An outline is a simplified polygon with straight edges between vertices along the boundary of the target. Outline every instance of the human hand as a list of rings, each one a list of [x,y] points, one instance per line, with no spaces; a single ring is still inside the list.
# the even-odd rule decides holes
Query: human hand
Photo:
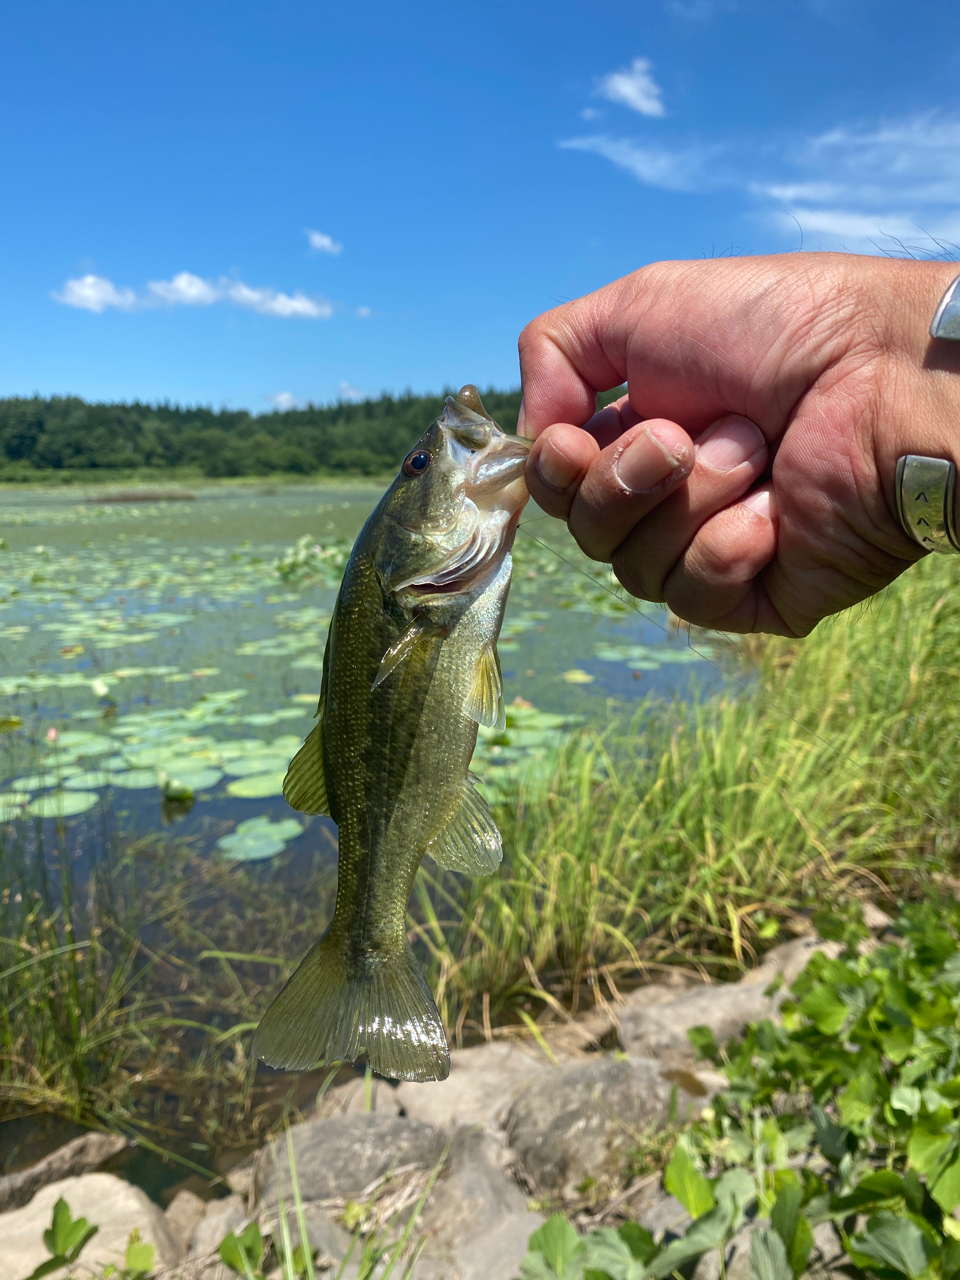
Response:
[[[533,320],[519,338],[524,405],[520,431],[535,439],[527,469],[529,492],[547,513],[565,519],[584,552],[610,564],[626,590],[645,600],[665,601],[684,620],[721,630],[805,635],[823,618],[877,592],[924,553],[897,524],[894,485],[896,459],[905,452],[960,459],[960,344],[930,341],[927,325],[958,265],[836,254],[799,255],[654,264]],[[596,392],[625,383],[629,396],[594,414]]]

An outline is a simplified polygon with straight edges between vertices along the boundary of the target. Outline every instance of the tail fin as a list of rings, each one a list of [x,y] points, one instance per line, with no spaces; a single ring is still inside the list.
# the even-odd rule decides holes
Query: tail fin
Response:
[[[349,975],[343,939],[329,934],[315,944],[263,1017],[254,1039],[253,1053],[274,1067],[298,1070],[328,1063],[353,1061],[365,1053],[370,1066],[382,1076],[413,1081],[444,1080],[449,1073],[449,1055],[445,1034],[431,992],[409,945],[404,939],[403,951],[368,955],[362,976]]]

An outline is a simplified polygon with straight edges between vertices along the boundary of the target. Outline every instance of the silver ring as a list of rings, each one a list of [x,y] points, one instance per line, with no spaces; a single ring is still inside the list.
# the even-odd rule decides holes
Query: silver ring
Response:
[[[952,461],[915,455],[905,455],[898,460],[896,472],[897,513],[902,528],[916,542],[926,550],[948,554],[960,552],[960,541],[957,536],[954,501],[956,484],[956,467]]]
[[[960,275],[950,285],[943,296],[934,315],[929,332],[932,339],[960,340]]]

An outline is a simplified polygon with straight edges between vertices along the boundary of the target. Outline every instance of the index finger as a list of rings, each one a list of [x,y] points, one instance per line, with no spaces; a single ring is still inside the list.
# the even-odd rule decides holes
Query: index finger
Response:
[[[626,380],[625,352],[607,349],[607,309],[600,291],[540,315],[525,327],[519,338],[519,354],[523,395],[523,435],[534,438],[555,422],[583,426],[595,414],[597,392],[618,386]]]

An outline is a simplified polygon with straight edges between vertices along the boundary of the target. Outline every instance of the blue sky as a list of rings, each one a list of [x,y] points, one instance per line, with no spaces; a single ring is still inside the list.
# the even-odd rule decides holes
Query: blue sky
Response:
[[[0,395],[76,393],[90,399],[165,400],[249,408],[457,384],[517,385],[516,334],[533,315],[656,259],[827,248],[874,252],[960,242],[960,5],[888,0],[635,0],[632,4],[511,1],[336,5],[295,0],[130,0],[82,5],[36,1],[4,12],[0,90]]]

